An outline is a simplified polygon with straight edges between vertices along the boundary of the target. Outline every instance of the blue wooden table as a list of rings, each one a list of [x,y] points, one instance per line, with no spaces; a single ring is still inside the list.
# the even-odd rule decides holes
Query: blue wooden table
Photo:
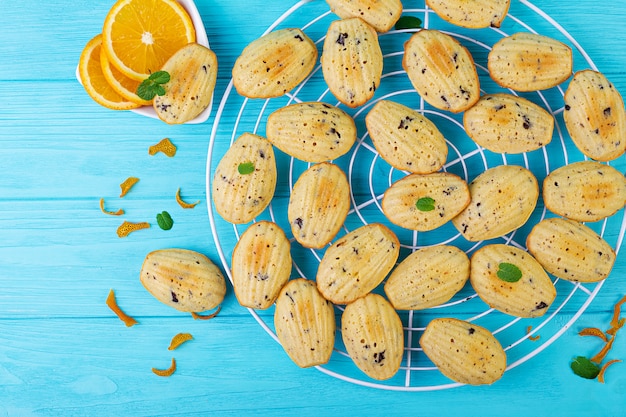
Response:
[[[626,414],[626,363],[618,363],[608,370],[606,384],[576,377],[568,366],[575,355],[591,356],[601,348],[599,340],[578,336],[577,331],[589,325],[607,329],[614,303],[626,293],[626,256],[622,248],[612,273],[577,320],[578,308],[565,308],[539,334],[541,343],[557,332],[562,334],[533,357],[506,372],[503,378],[492,386],[456,388],[417,392],[373,387],[340,379],[314,369],[301,369],[292,363],[278,344],[236,300],[230,285],[219,316],[209,321],[195,320],[154,300],[140,284],[138,276],[144,257],[153,250],[176,246],[203,252],[221,267],[220,251],[211,233],[217,229],[226,257],[235,241],[233,231],[219,221],[209,222],[206,188],[207,151],[211,142],[212,155],[223,154],[230,142],[233,123],[256,123],[236,113],[240,105],[221,101],[229,93],[230,69],[244,46],[265,32],[295,4],[288,1],[196,1],[213,50],[219,58],[219,72],[212,117],[203,124],[173,126],[129,112],[111,111],[93,103],[76,80],[75,70],[82,47],[99,31],[112,1],[3,1],[0,22],[0,283],[0,416],[309,415],[517,415],[622,416]],[[555,22],[543,20],[531,9],[513,0],[512,14],[546,32],[560,25],[622,93],[626,95],[626,2],[539,0],[532,2]],[[151,221],[152,227],[119,239],[114,232],[123,219],[101,213],[99,199],[104,197],[110,209],[125,208],[124,221]],[[128,329],[104,303],[110,289],[115,289],[119,305],[140,323]],[[148,148],[166,136],[179,148],[175,157],[148,154]],[[626,335],[619,333],[608,357],[626,361]],[[180,332],[190,332],[195,339],[173,352],[167,350],[171,337]],[[176,221],[170,231],[157,228],[154,215],[166,209]],[[174,355],[179,367],[170,379],[152,374],[151,367],[166,368]],[[141,179],[130,193],[121,200],[119,184],[130,175]],[[202,200],[194,209],[183,210],[174,199],[177,188],[186,201]],[[620,237],[620,227],[611,222],[605,233],[614,242]],[[405,8],[424,9],[423,1],[406,1]],[[312,0],[316,11],[326,7],[322,0]],[[271,322],[271,312],[260,312],[261,319]],[[624,156],[614,164],[624,173]],[[314,16],[295,14],[308,23]]]

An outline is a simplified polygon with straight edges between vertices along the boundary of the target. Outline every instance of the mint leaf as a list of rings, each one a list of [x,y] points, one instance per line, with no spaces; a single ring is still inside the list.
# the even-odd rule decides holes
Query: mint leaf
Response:
[[[418,210],[426,212],[431,211],[435,209],[435,200],[430,197],[422,197],[416,202],[416,206]]]
[[[579,356],[574,359],[570,365],[571,368],[575,374],[583,378],[590,379],[595,379],[598,375],[600,371],[600,367],[589,359],[583,356]]]
[[[170,75],[165,71],[157,71],[141,82],[137,89],[136,94],[141,98],[145,100],[151,100],[157,95],[161,96],[165,94],[167,90],[161,85],[170,81]]]
[[[156,219],[158,224],[161,229],[166,230],[170,230],[173,226],[173,220],[170,215],[167,211],[162,211],[164,212],[156,214]]]
[[[170,81],[170,74],[166,71],[158,71],[153,73],[147,78],[157,84],[164,84]]]
[[[238,169],[239,174],[243,175],[247,175],[253,173],[255,169],[254,163],[252,162],[247,162],[239,164]]]
[[[398,20],[395,25],[395,29],[397,30],[412,29],[416,29],[422,27],[422,20],[414,16],[404,15],[406,16],[401,16]]]
[[[520,280],[522,276],[522,272],[516,265],[509,263],[500,263],[498,267],[497,275],[501,280],[512,283]]]

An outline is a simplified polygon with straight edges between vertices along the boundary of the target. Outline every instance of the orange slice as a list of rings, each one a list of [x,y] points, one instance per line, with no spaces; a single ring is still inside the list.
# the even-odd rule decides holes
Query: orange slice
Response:
[[[110,10],[105,19],[103,29],[103,47],[111,63],[125,75],[137,81],[143,81],[152,73],[160,70],[163,64],[178,50],[189,43],[195,42],[195,31],[192,20],[184,8],[174,0],[118,0]]]
[[[115,91],[127,100],[142,106],[152,105],[152,101],[141,99],[136,93],[138,87],[140,82],[126,76],[111,64],[103,48],[101,48],[100,58],[103,74],[106,80]]]
[[[100,58],[102,39],[100,33],[90,40],[82,51],[79,61],[79,74],[82,84],[86,91],[92,99],[101,105],[108,108],[118,110],[126,110],[140,107],[139,104],[129,101],[123,97],[112,88],[106,80],[103,73]]]

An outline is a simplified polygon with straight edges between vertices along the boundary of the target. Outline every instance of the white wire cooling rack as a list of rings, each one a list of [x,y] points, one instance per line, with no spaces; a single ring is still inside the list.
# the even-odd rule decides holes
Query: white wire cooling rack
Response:
[[[265,122],[271,112],[286,105],[306,101],[322,101],[340,107],[355,118],[359,136],[350,153],[333,161],[346,171],[351,188],[352,208],[339,236],[365,224],[382,221],[396,233],[401,243],[400,260],[419,248],[440,244],[456,245],[470,255],[485,242],[471,243],[465,240],[452,225],[448,224],[430,232],[414,232],[397,227],[386,220],[381,208],[382,195],[391,184],[407,174],[393,168],[380,158],[367,134],[364,121],[365,115],[378,100],[387,99],[402,103],[421,112],[434,122],[445,137],[449,148],[449,155],[443,170],[455,173],[469,182],[488,168],[504,164],[516,164],[530,169],[541,183],[548,173],[565,164],[585,159],[572,143],[562,120],[564,87],[560,86],[545,91],[523,94],[528,99],[542,106],[556,118],[552,143],[539,150],[519,155],[495,154],[481,148],[468,137],[463,128],[462,117],[432,108],[415,92],[402,68],[403,44],[417,29],[393,30],[379,36],[384,56],[384,72],[381,84],[372,100],[360,108],[350,109],[338,102],[324,82],[320,65],[295,89],[284,97],[264,100],[243,98],[234,90],[232,80],[227,87],[216,112],[209,145],[206,171],[209,220],[214,240],[224,269],[231,280],[230,259],[235,244],[248,225],[231,225],[215,214],[210,196],[213,173],[226,148],[245,131],[265,136]],[[469,284],[446,304],[423,311],[399,311],[405,330],[405,353],[400,371],[391,379],[384,381],[371,380],[352,363],[341,340],[340,325],[341,306],[337,306],[338,328],[335,349],[329,363],[316,367],[328,375],[353,383],[375,388],[405,391],[425,391],[452,388],[460,385],[444,377],[421,351],[418,340],[428,322],[435,317],[455,317],[471,321],[492,331],[507,352],[507,370],[523,364],[541,352],[558,338],[581,316],[602,287],[603,282],[592,284],[574,283],[553,278],[558,296],[544,317],[532,319],[515,318],[491,309],[478,298]],[[521,31],[537,33],[552,37],[571,46],[574,54],[574,70],[597,67],[574,38],[552,18],[529,1],[513,0],[508,14],[500,28],[464,29],[450,25],[425,6],[405,9],[403,14],[421,18],[423,28],[439,29],[458,39],[474,56],[483,94],[500,92],[519,93],[502,89],[489,78],[486,62],[491,46],[501,38]],[[264,33],[286,27],[299,27],[315,42],[320,52],[329,23],[339,17],[330,12],[327,3],[321,0],[301,0],[283,13]],[[279,176],[274,200],[258,219],[273,220],[290,236],[291,231],[287,218],[287,207],[290,191],[298,176],[311,165],[276,151]],[[292,237],[293,276],[313,279],[324,250],[303,249]],[[626,228],[626,216],[622,210],[610,218],[588,225],[605,238],[617,252],[621,246]],[[540,199],[532,216],[524,226],[496,241],[525,249],[526,236],[537,222],[550,215]],[[273,307],[264,311],[248,310],[273,339],[278,341],[274,332]],[[611,163],[622,171],[626,162],[623,157]]]

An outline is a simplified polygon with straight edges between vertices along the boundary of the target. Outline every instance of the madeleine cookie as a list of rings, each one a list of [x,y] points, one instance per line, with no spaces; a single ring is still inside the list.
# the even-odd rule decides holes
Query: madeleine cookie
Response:
[[[335,236],[343,224],[348,214],[350,206],[350,187],[345,173],[336,165],[325,162],[313,166],[300,175],[294,186],[289,199],[288,210],[288,218],[294,238],[303,246],[309,248],[321,248],[329,243]]]
[[[467,207],[471,199],[468,184],[461,178],[454,174],[445,172],[438,172],[424,175],[412,174],[395,182],[385,191],[382,201],[382,210],[385,215],[392,223],[410,230],[425,231],[433,230],[443,225],[455,217]]]
[[[565,111],[563,115],[566,127],[573,141],[580,151],[590,158],[601,161],[608,161],[613,160],[624,154],[626,150],[626,112],[622,97],[604,75],[598,72],[590,70],[586,70],[575,73],[564,95]]]
[[[290,243],[282,229],[273,222],[261,221],[251,225],[241,236],[232,253],[231,266],[232,277],[234,292],[241,306],[258,309],[266,309],[273,304],[279,292],[288,280],[292,270],[292,260],[290,252]]]
[[[448,150],[445,139],[436,126],[421,113],[401,104],[386,100],[381,100],[370,110],[365,119],[367,130],[377,151],[382,158],[396,169],[423,174],[438,171],[446,161]]]
[[[486,170],[472,181],[469,185],[471,202],[459,215],[452,219],[452,223],[465,238],[470,241],[477,241],[490,239],[502,236],[522,226],[528,219],[536,206],[539,194],[538,183],[533,173],[524,167],[512,165],[503,165]]]
[[[388,379],[395,375],[399,369],[402,361],[404,350],[404,337],[402,321],[391,304],[378,294],[371,293],[354,301],[346,306],[341,318],[342,338],[348,354],[360,370],[370,377],[377,380],[383,380]]]
[[[592,222],[601,220],[614,214],[619,210],[623,208],[626,202],[626,179],[623,174],[613,167],[594,161],[580,161],[563,166],[551,172],[545,179],[543,183],[543,198],[546,208],[558,215],[582,222]]]
[[[556,297],[556,290],[551,280],[539,262],[530,254],[521,249],[503,244],[493,244],[484,246],[474,253],[470,262],[470,282],[479,297],[491,307],[499,311],[513,316],[527,318],[543,316]]]
[[[423,99],[437,109],[450,111],[454,113],[461,112],[471,107],[480,97],[480,85],[473,58],[468,50],[456,39],[440,31],[422,29],[411,36],[404,46],[403,66],[413,86]]]
[[[300,367],[310,367],[328,363],[334,347],[336,324],[333,304],[323,298],[312,281],[303,278],[299,278],[290,281],[284,286],[277,297],[274,318],[276,334],[281,345],[290,358]]]
[[[533,151],[542,147],[551,142],[554,125],[554,118],[549,112],[527,99],[509,94],[499,93],[484,96],[472,107],[464,113],[463,121],[465,130],[472,140],[482,147],[494,152],[515,154]]]
[[[419,341],[421,347],[428,358],[435,364],[442,374],[455,381],[463,384],[478,385],[491,384],[501,378],[506,368],[506,353],[499,342],[488,329],[481,327],[469,322],[453,318],[438,318],[432,320],[427,326]]]
[[[336,304],[347,304],[367,294],[380,284],[393,267],[399,255],[400,244],[398,239],[392,231],[382,224],[372,223],[360,227],[340,238],[327,249],[319,265],[316,278],[318,288],[325,298]]]
[[[169,58],[161,69],[169,73],[170,81],[163,85],[166,94],[154,96],[153,107],[158,117],[169,124],[181,124],[193,119],[208,107],[212,99],[217,77],[218,66],[217,57],[213,51],[197,43],[190,43],[180,49]]]
[[[306,162],[323,162],[338,158],[349,151],[357,138],[357,130],[353,118],[342,110],[335,106],[320,102],[307,102],[288,105],[273,112],[268,117],[266,127],[266,134],[269,141],[280,150],[293,157]]]
[[[521,32],[504,38],[497,42],[493,47],[488,56],[488,67],[491,78],[503,87],[525,92],[542,90],[557,86],[571,76],[573,65],[572,51],[570,47],[561,42],[546,36],[531,33]]]
[[[232,70],[233,84],[240,95],[251,98],[268,98],[279,97],[290,91],[306,78],[312,71],[316,63],[318,55],[316,46],[312,40],[298,28],[287,28],[271,32],[251,42],[242,52],[235,62]]]
[[[467,28],[476,28],[499,27],[506,16],[510,5],[510,0],[480,0],[476,1],[458,0],[426,0],[426,4],[441,18],[455,25]]]
[[[272,146],[265,138],[249,133],[243,133],[226,152],[219,163],[213,176],[212,189],[212,198],[218,213],[226,220],[235,224],[240,224],[249,222],[262,212],[270,203],[274,193],[277,179],[277,169]]]
[[[334,21],[330,24],[324,41],[321,59],[323,77],[332,93],[337,99],[348,107],[355,108],[365,103],[372,98],[381,81],[383,66],[383,55],[379,44],[377,32],[360,18],[356,17]]]
[[[406,258],[394,269],[384,285],[384,291],[394,308],[401,310],[420,310],[440,305],[450,300],[457,292],[461,290],[469,278],[470,264],[468,256],[461,250],[454,246],[446,245],[437,245],[416,250]]]
[[[528,235],[526,243],[528,250],[543,267],[554,276],[570,281],[583,282],[597,282],[607,278],[615,262],[616,255],[611,246],[599,235],[589,227],[576,221],[560,218],[545,219],[537,224]]]
[[[403,8],[401,0],[326,0],[332,12],[343,19],[359,17],[374,28],[378,32],[386,32],[390,30],[401,16]]]

